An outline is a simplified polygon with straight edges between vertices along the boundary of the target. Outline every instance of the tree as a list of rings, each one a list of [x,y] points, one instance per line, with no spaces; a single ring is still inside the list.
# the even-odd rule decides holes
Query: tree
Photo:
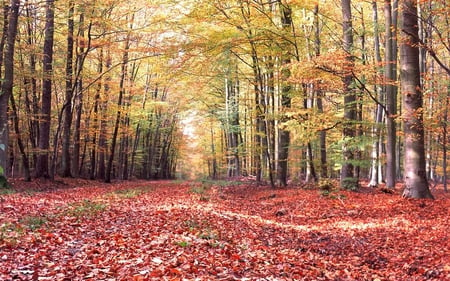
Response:
[[[127,78],[128,71],[129,57],[129,52],[131,36],[131,31],[127,34],[126,39],[124,42],[125,45],[123,53],[121,68],[121,75],[119,85],[119,95],[117,103],[118,108],[114,125],[113,133],[109,157],[104,181],[107,183],[111,182],[111,175],[113,166],[113,162],[115,155],[116,146],[118,134],[120,122],[121,122],[123,113],[123,101],[126,89],[125,83]],[[134,19],[134,15],[132,15],[131,28]]]
[[[324,178],[328,177],[327,156],[326,135],[326,130],[322,130],[319,132],[320,160],[320,177]],[[314,52],[316,57],[320,57],[321,47],[320,34],[319,11],[319,5],[317,2],[314,7]],[[323,101],[322,96],[323,94],[321,89],[319,83],[315,83],[317,99],[317,108],[319,113],[323,113]]]
[[[356,98],[355,91],[353,88],[354,80],[350,69],[353,68],[354,60],[352,53],[353,45],[352,15],[351,8],[351,0],[341,0],[343,20],[342,24],[343,26],[343,48],[346,53],[347,63],[347,69],[345,71],[347,72],[343,78],[344,86],[344,116],[345,122],[343,132],[343,136],[344,142],[342,150],[343,156],[343,162],[341,170],[341,186],[347,189],[357,189],[358,185],[358,178],[355,178],[354,171],[354,163],[353,163],[355,156],[352,148],[349,143],[356,135],[355,127],[356,115]]]
[[[6,46],[3,58],[3,48],[0,50],[2,55],[1,61],[4,62],[4,68],[5,72],[1,86],[0,101],[0,187],[6,185],[6,178],[9,165],[8,160],[9,131],[8,124],[8,102],[12,94],[14,78],[14,56],[15,42],[17,31],[17,27],[20,3],[20,0],[12,0],[9,8],[8,21],[6,32],[3,36],[6,36]]]
[[[403,105],[404,111],[403,115],[404,125],[404,145],[405,149],[404,168],[404,174],[405,188],[403,194],[404,197],[413,198],[433,198],[428,185],[428,181],[426,175],[423,114],[423,97],[422,86],[420,81],[419,48],[417,5],[416,0],[403,0],[402,15],[402,31],[404,35],[401,45],[401,72]]]
[[[69,2],[68,20],[67,25],[68,28],[67,39],[66,72],[66,84],[65,103],[62,109],[64,112],[63,135],[62,146],[62,155],[61,159],[62,171],[62,177],[71,177],[70,145],[71,128],[72,118],[72,110],[73,88],[73,64],[74,42],[74,4],[73,0],[69,1]]]
[[[280,129],[279,132],[278,166],[277,169],[277,181],[279,185],[283,187],[287,186],[288,166],[288,162],[290,139],[290,133],[288,129]],[[288,81],[290,75],[290,71],[287,67],[291,62],[291,53],[287,44],[284,44],[287,50],[283,50],[283,53],[281,59],[282,64],[281,77],[282,88],[281,91],[281,105],[282,109],[291,107],[291,91],[292,87]],[[292,10],[287,4],[283,4],[280,0],[279,2],[279,8],[280,8],[282,28],[285,30],[289,30],[292,26]]]
[[[372,147],[372,163],[370,173],[370,178],[369,187],[375,187],[382,182],[383,177],[382,173],[380,157],[381,153],[382,134],[380,134],[381,130],[381,126],[383,119],[384,111],[384,107],[382,103],[383,99],[383,92],[378,88],[380,88],[378,84],[374,84],[374,91],[376,95],[379,102],[376,106],[374,113],[374,117],[375,123],[373,126],[372,133],[374,139]],[[373,30],[374,46],[374,58],[376,63],[380,65],[381,63],[380,41],[379,36],[378,19],[378,15],[377,0],[372,1],[373,18],[374,32]],[[377,76],[379,70],[377,70]]]
[[[39,153],[36,164],[35,176],[48,178],[54,175],[49,175],[49,151],[50,135],[52,88],[53,62],[54,23],[54,0],[46,0],[46,18],[43,52],[43,71],[42,86],[41,109],[41,118],[39,134]]]
[[[385,61],[385,77],[386,107],[387,111],[386,122],[387,131],[386,150],[387,150],[386,157],[386,186],[389,188],[394,188],[396,179],[396,121],[395,121],[397,113],[397,87],[395,86],[396,78],[396,58],[395,51],[396,47],[394,39],[396,27],[393,22],[395,22],[392,10],[391,0],[385,0],[385,4],[384,8],[385,14]]]

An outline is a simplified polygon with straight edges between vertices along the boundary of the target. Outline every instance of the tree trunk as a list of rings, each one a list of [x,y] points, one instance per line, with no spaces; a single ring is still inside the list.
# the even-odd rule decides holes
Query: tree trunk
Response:
[[[2,88],[2,92],[0,94],[0,187],[8,187],[7,180],[9,163],[8,162],[8,147],[9,139],[8,116],[8,98]],[[7,39],[8,29],[8,22],[10,7],[5,3],[3,3],[3,27],[2,34],[0,42],[0,77],[3,78],[1,74],[3,64],[5,44]],[[3,88],[4,87],[4,83],[0,79],[0,87]]]
[[[111,89],[110,85],[111,81],[111,76],[107,75],[105,79],[103,90],[104,91],[104,95],[100,104],[101,115],[99,141],[98,140],[99,150],[98,165],[97,178],[105,180],[106,178],[106,168],[105,163],[106,159],[108,126],[107,121],[108,117],[107,112],[108,102],[110,94]],[[112,60],[109,48],[106,55],[105,67],[107,72],[111,70],[112,64]]]
[[[395,188],[396,176],[396,167],[397,169],[396,160],[396,121],[395,121],[397,113],[397,90],[394,84],[395,84],[396,76],[394,66],[394,48],[393,33],[392,8],[390,0],[385,0],[385,7],[384,5],[386,30],[385,41],[385,77],[386,99],[387,116],[386,117],[387,134],[386,147],[386,187],[391,188]]]
[[[226,109],[226,117],[225,124],[227,139],[227,171],[227,177],[234,177],[240,175],[239,142],[240,125],[239,124],[239,84],[237,75],[233,78],[230,73],[230,71],[227,71],[227,78],[225,79]]]
[[[43,79],[42,86],[41,109],[41,118],[39,134],[39,141],[38,146],[40,150],[37,159],[35,174],[36,177],[49,177],[49,149],[50,133],[51,111],[52,81],[53,65],[53,50],[54,28],[54,0],[46,0],[46,21],[44,37],[43,58]]]
[[[20,0],[12,0],[11,5],[9,10],[7,31],[6,38],[6,48],[4,54],[4,58],[2,57],[4,64],[5,73],[1,84],[0,103],[0,187],[6,185],[6,179],[8,175],[9,164],[8,161],[9,132],[8,123],[8,102],[11,96],[12,96],[14,76],[14,58],[15,40],[17,32],[17,26],[20,3]]]
[[[443,157],[442,162],[443,174],[443,178],[442,178],[444,190],[446,192],[448,192],[448,187],[447,178],[448,180],[447,171],[447,161],[448,155],[447,157],[448,131],[448,119],[449,111],[448,113],[450,94],[450,85],[448,85],[447,88],[447,94],[445,97],[445,104],[444,117],[442,123],[443,130],[442,135],[442,151]]]
[[[79,26],[78,36],[81,40],[85,40],[85,30],[88,29],[88,36],[87,43],[83,42],[78,42],[78,48],[76,56],[76,73],[74,81],[74,91],[76,95],[74,102],[75,115],[75,119],[73,131],[73,146],[71,166],[71,172],[73,177],[79,177],[80,167],[81,167],[80,162],[81,140],[80,139],[81,131],[80,133],[81,122],[83,103],[83,81],[82,76],[84,61],[90,48],[90,30],[92,23],[89,24],[87,28],[85,27],[84,14],[82,13],[79,17]]]
[[[376,107],[374,115],[375,124],[373,125],[372,132],[373,141],[372,148],[372,163],[371,165],[369,187],[376,187],[382,180],[382,174],[380,171],[380,165],[381,145],[380,145],[382,136],[380,132],[383,119],[383,108],[380,103],[383,103],[383,92],[379,88],[381,87],[375,83],[374,88],[374,92],[376,93],[378,102],[379,102]],[[375,60],[377,64],[381,64],[381,58],[380,45],[378,25],[378,14],[377,3],[375,0],[372,2],[373,14],[374,36],[374,46]]]
[[[95,92],[93,112],[93,129],[94,133],[92,139],[91,146],[90,159],[90,163],[89,178],[93,180],[96,176],[97,158],[97,137],[99,134],[99,128],[101,127],[99,124],[99,111],[101,95],[102,85],[101,81],[98,81],[96,87]],[[103,49],[100,49],[99,60],[97,70],[98,75],[101,75],[103,71]]]
[[[39,102],[37,84],[36,55],[34,51],[29,54],[29,62],[26,64],[22,53],[21,56],[20,65],[22,69],[25,69],[32,74],[31,77],[27,76],[23,78],[25,97],[25,105],[26,113],[28,116],[28,125],[29,139],[32,151],[32,162],[34,166],[37,161],[37,151],[39,135]],[[35,10],[32,5],[25,1],[24,5],[26,16],[26,48],[31,50],[35,44],[35,39],[36,35],[34,33],[33,19],[36,17]]]
[[[343,79],[344,85],[344,116],[345,122],[343,132],[344,143],[342,148],[343,154],[343,162],[341,170],[341,186],[346,189],[354,190],[358,189],[358,179],[354,174],[354,158],[355,160],[354,150],[349,143],[356,135],[355,126],[355,122],[357,118],[356,109],[356,96],[353,88],[354,80],[351,73],[347,73]],[[351,0],[341,0],[343,20],[343,41],[344,47],[347,57],[347,66],[349,69],[353,68],[354,60],[352,53],[353,45],[352,16],[351,9]]]
[[[290,139],[290,132],[285,129],[279,129],[278,151],[277,184],[282,187],[287,186],[288,170],[288,162]],[[291,86],[288,80],[291,74],[287,66],[291,63],[291,53],[288,46],[285,46],[285,50],[282,50],[283,54],[281,60],[282,65],[281,76],[281,110],[291,107]],[[279,0],[279,5],[282,27],[285,30],[289,30],[292,25],[292,12],[290,7],[281,3]]]
[[[19,121],[17,106],[16,105],[14,95],[10,95],[10,100],[11,108],[13,116],[13,123],[14,129],[16,136],[18,145],[22,160],[24,172],[24,180],[27,181],[31,181],[30,165],[28,156],[26,152],[25,145],[22,140],[21,131]]]
[[[417,4],[415,0],[404,0],[402,10],[402,29],[405,38],[401,42],[401,73],[403,102],[404,138],[405,153],[404,164],[405,189],[403,193],[403,197],[414,198],[433,198],[429,188],[426,176],[424,140],[423,107],[423,96],[420,79],[418,29]]]
[[[64,112],[62,147],[61,161],[62,177],[70,177],[71,175],[70,147],[71,143],[70,140],[71,134],[72,112],[73,84],[73,59],[74,37],[74,21],[73,17],[74,11],[74,5],[73,1],[69,2],[68,26],[67,43],[66,66],[66,86],[65,101],[64,105],[62,109]]]
[[[211,165],[212,165],[210,173],[210,177],[213,179],[217,179],[218,170],[217,165],[216,152],[214,139],[214,131],[212,121],[211,123],[210,129],[211,145],[212,162]]]
[[[326,138],[326,131],[323,130],[319,132],[320,159],[320,176],[323,178],[327,178],[328,176],[327,153]],[[314,36],[315,54],[316,58],[320,56],[321,47],[320,34],[319,11],[319,5],[315,3],[314,10]],[[317,109],[319,113],[324,113],[322,97],[324,92],[320,88],[319,81],[314,85],[315,89],[316,101],[317,105]]]
[[[123,98],[125,94],[125,80],[127,75],[128,63],[129,54],[128,54],[130,39],[130,35],[128,35],[125,42],[125,46],[123,55],[122,60],[121,72],[121,76],[119,84],[119,95],[117,103],[118,107],[113,132],[111,143],[110,153],[108,161],[107,166],[105,177],[105,182],[110,184],[111,180],[111,176],[113,163],[114,158],[119,128],[120,122],[121,124],[123,105]]]

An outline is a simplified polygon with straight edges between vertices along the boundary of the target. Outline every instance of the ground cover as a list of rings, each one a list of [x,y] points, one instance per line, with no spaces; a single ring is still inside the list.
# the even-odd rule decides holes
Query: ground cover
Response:
[[[450,280],[449,218],[450,196],[438,189],[433,191],[437,200],[408,200],[401,198],[399,189],[392,194],[382,192],[378,189],[363,189],[359,192],[298,188],[272,189],[249,182],[191,182],[169,181],[152,182],[144,181],[120,182],[109,185],[97,182],[71,179],[53,182],[40,180],[32,183],[17,182],[12,185],[16,188],[0,195],[0,280]]]

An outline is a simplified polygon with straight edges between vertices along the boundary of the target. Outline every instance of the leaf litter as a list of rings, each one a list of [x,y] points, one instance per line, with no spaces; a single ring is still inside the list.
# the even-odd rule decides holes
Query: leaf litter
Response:
[[[412,280],[450,280],[449,219],[450,195],[436,190],[436,200],[405,200],[398,193],[390,194],[369,190],[358,192],[339,191],[338,196],[324,197],[319,190],[295,188],[273,189],[246,184],[221,186],[212,184],[202,189],[203,183],[168,181],[152,182],[144,181],[118,182],[112,185],[72,179],[56,187],[47,181],[46,187],[30,193],[19,182],[18,192],[1,196],[0,225],[0,280]]]

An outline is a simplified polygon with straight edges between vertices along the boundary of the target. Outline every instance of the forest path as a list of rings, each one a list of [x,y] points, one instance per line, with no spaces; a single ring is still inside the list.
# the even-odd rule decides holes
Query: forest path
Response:
[[[247,183],[162,181],[158,182],[141,181],[116,183],[112,185],[79,180],[68,185],[60,184],[54,188],[48,183],[40,183],[41,190],[36,192],[23,186],[19,187],[20,192],[1,196],[0,225],[0,280],[276,280],[443,280],[450,278],[448,219],[450,196],[442,192],[435,194],[438,200],[404,200],[397,194],[388,194],[368,190],[358,193],[342,191],[323,192],[293,188],[275,190]]]

